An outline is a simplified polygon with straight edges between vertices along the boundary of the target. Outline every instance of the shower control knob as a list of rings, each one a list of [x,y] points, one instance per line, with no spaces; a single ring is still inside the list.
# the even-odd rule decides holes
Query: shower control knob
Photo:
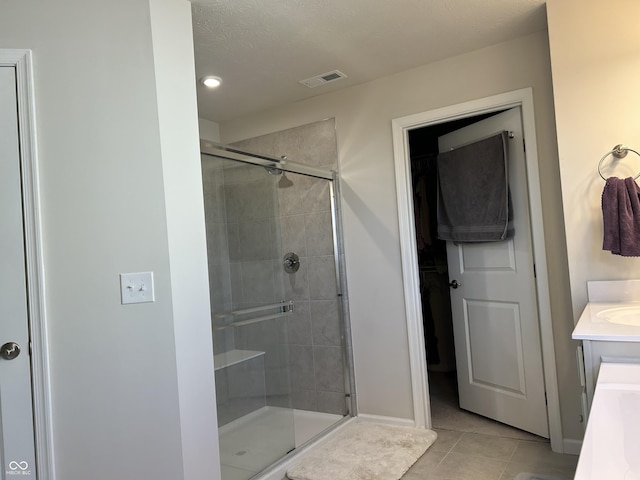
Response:
[[[17,343],[13,342],[8,342],[0,347],[0,357],[6,360],[12,360],[16,358],[20,353],[20,347]]]
[[[298,255],[292,252],[285,254],[283,261],[283,265],[285,272],[290,274],[297,272],[300,267],[300,261]]]
[[[459,287],[463,285],[456,280],[454,280],[449,283],[449,286],[453,288],[453,289],[457,289]]]

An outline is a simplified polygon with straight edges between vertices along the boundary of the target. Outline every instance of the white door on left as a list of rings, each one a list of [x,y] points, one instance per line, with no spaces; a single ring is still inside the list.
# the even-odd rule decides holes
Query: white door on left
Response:
[[[35,451],[32,404],[31,373],[27,301],[27,282],[25,267],[22,190],[16,88],[16,72],[14,67],[0,67],[0,363],[0,477],[4,480],[18,479],[36,479]]]

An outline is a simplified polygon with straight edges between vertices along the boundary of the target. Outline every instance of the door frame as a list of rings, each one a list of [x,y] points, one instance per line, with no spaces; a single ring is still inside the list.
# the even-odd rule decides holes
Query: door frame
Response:
[[[54,480],[54,467],[52,417],[46,323],[43,248],[40,209],[37,156],[33,63],[31,51],[26,49],[0,49],[0,67],[15,67],[17,92],[22,195],[25,250],[25,268],[27,279],[27,290],[31,361],[32,393],[37,479],[42,480]]]
[[[414,422],[417,427],[431,428],[431,409],[428,389],[427,366],[423,331],[419,282],[419,270],[415,230],[408,132],[413,129],[517,107],[521,108],[524,135],[530,218],[532,229],[532,254],[536,270],[535,280],[540,329],[544,377],[547,399],[547,410],[551,447],[554,452],[563,453],[563,445],[552,322],[540,186],[534,112],[533,91],[530,87],[522,89],[393,119],[392,128],[402,267],[414,413]]]

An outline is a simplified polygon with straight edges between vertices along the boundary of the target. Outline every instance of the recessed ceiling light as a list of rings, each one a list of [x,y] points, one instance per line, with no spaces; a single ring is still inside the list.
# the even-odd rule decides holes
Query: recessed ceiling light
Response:
[[[221,78],[216,76],[206,76],[202,78],[201,77],[200,81],[202,84],[209,88],[215,88],[219,86],[222,82]]]

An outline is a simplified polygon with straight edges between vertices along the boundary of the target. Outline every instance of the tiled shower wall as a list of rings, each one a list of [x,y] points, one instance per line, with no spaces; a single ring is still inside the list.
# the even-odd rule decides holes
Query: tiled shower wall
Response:
[[[279,271],[280,240],[277,214],[278,202],[275,178],[262,168],[210,157],[203,157],[203,184],[208,248],[214,352],[216,356],[231,350],[249,350],[265,354],[222,368],[220,359],[216,358],[216,385],[218,420],[220,426],[266,405],[292,406],[292,397],[289,387],[289,362],[285,317],[280,317],[246,326],[230,326],[231,321],[245,320],[246,317],[231,316],[230,312],[252,307],[277,303],[284,298],[282,275]],[[274,314],[275,309],[252,313],[251,318]]]
[[[278,199],[281,245],[278,267],[287,252],[295,252],[300,258],[300,269],[294,274],[284,274],[284,299],[295,301],[295,311],[286,320],[292,401],[294,408],[332,413],[345,414],[345,385],[343,351],[335,269],[329,181],[289,173],[285,173],[286,179],[279,178]],[[335,169],[337,164],[337,148],[334,119],[330,119],[239,142],[233,145],[245,150],[278,157],[286,156],[289,160],[314,166]],[[241,341],[245,346],[252,345],[250,329],[235,331],[236,341]],[[272,393],[276,394],[278,386],[274,385]],[[267,392],[271,388],[267,378]]]

